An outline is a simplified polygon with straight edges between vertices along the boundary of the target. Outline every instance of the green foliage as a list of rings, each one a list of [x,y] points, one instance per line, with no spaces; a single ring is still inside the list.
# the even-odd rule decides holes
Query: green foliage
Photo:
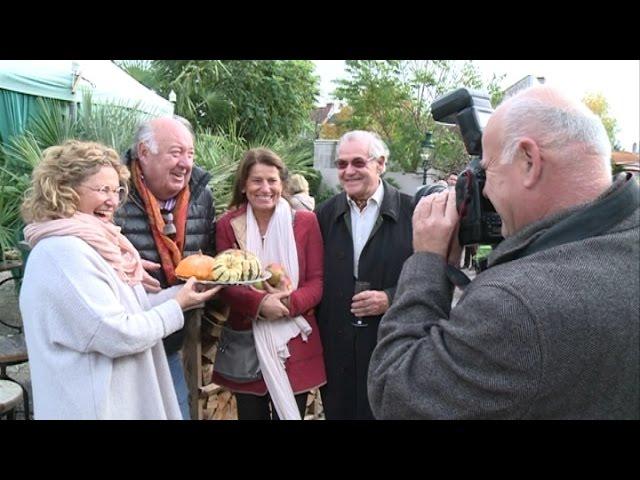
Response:
[[[309,182],[309,192],[312,197],[314,197],[316,206],[328,199],[332,197],[337,193],[335,189],[328,186],[323,180],[320,171],[314,169],[315,176],[308,176],[307,178]]]
[[[323,182],[321,182],[315,194],[313,195],[315,199],[316,206],[327,200],[337,194],[338,192],[334,189],[328,186]]]
[[[170,89],[167,90],[168,84],[164,79],[161,72],[157,71],[157,67],[149,60],[116,60],[113,62],[135,79],[142,84],[158,93],[166,91],[166,97],[170,91]]]
[[[313,161],[314,143],[312,139],[307,139],[301,138],[289,140],[281,138],[276,138],[270,143],[271,147],[283,160],[287,166],[290,175],[298,173],[304,176],[310,184],[316,182],[321,179],[321,175],[319,171],[313,168]]]
[[[19,185],[13,185],[13,178],[7,174],[5,170],[0,170],[0,254],[5,251],[15,248],[17,231],[21,228],[20,215],[19,209],[21,204],[22,192]]]
[[[383,174],[383,177],[388,184],[389,182],[389,184],[397,189],[400,189],[400,186],[396,180],[392,177],[384,176]]]
[[[614,161],[611,162],[612,172],[612,176],[616,176],[616,175],[625,171],[624,165],[619,165],[612,162]]]
[[[218,213],[224,213],[230,201],[236,172],[245,151],[251,148],[264,147],[272,150],[282,158],[290,174],[300,173],[311,183],[319,181],[320,173],[313,168],[313,140],[298,138],[288,140],[269,135],[252,142],[247,141],[236,129],[236,125],[232,124],[225,129],[219,129],[217,133],[213,134],[209,131],[197,132],[195,146],[196,154],[196,163],[213,175],[209,184],[213,192]]]
[[[122,104],[114,103],[99,106],[91,101],[91,97],[87,93],[84,97],[77,121],[73,126],[73,137],[82,140],[99,142],[112,148],[121,153],[125,151],[131,146],[136,129],[143,119],[159,115],[159,111],[152,115],[144,114],[137,110],[137,104],[130,108],[126,108]]]
[[[141,64],[123,62],[119,64],[136,78],[166,97],[172,89],[177,95],[175,111],[189,120],[201,130],[232,132],[228,129],[230,125],[251,143],[268,135],[289,139],[304,132],[312,136],[313,132],[309,117],[317,93],[319,79],[315,76],[313,63],[309,61],[285,60],[157,60]]]
[[[324,185],[321,173],[319,170],[313,169],[315,174],[314,176],[309,176],[308,178],[305,174],[305,178],[307,178],[309,185],[309,194],[314,197],[317,197],[324,186],[326,189],[326,185]]]
[[[324,139],[338,139],[349,130],[348,127],[348,122],[352,115],[352,108],[347,105],[342,108],[339,112],[335,114],[332,123],[324,123],[320,129],[319,138]]]
[[[67,139],[72,138],[78,128],[70,116],[68,108],[69,103],[48,99],[38,98],[39,115],[31,118],[27,131],[32,133],[34,139],[39,145],[46,146],[56,145]],[[91,102],[90,97],[86,97],[85,101]]]
[[[444,171],[459,170],[469,161],[460,137],[452,128],[435,124],[430,113],[430,104],[439,96],[456,88],[464,86],[488,91],[495,99],[499,101],[498,77],[494,76],[489,85],[484,85],[477,69],[470,61],[459,66],[456,62],[443,60],[411,61],[405,60],[399,61],[395,60],[379,61],[369,60],[361,61],[346,61],[349,78],[338,80],[334,96],[347,102],[354,111],[348,122],[349,129],[366,129],[376,131],[387,143],[390,149],[390,170],[400,169],[406,172],[414,172],[421,166],[420,147],[426,131],[434,131],[435,154],[430,166]]]
[[[290,138],[300,132],[309,120],[309,113],[314,105],[315,97],[318,93],[318,79],[313,75],[314,69],[313,63],[309,61],[230,61],[224,63],[229,72],[220,84],[220,89],[234,107],[233,115],[248,139],[255,139],[267,134],[279,137]]]
[[[616,150],[620,150],[621,148],[616,136],[620,129],[617,124],[617,120],[609,114],[609,106],[608,102],[602,93],[591,93],[586,95],[582,100],[585,105],[594,113],[599,116],[604,126],[613,149]]]
[[[200,132],[196,135],[195,146],[195,160],[197,165],[203,168],[212,175],[209,185],[213,192],[217,211],[222,212],[226,209],[231,197],[233,182],[238,163],[246,146],[243,140],[227,135],[214,135],[208,132]]]
[[[40,114],[31,119],[24,133],[10,138],[0,149],[0,246],[3,250],[15,247],[19,231],[24,227],[19,211],[24,193],[30,184],[32,170],[39,162],[45,149],[71,139],[100,142],[113,148],[121,154],[131,145],[136,126],[144,115],[135,110],[125,108],[120,104],[100,105],[93,104],[90,95],[85,95],[77,119],[70,118],[68,106],[61,102],[39,99]]]

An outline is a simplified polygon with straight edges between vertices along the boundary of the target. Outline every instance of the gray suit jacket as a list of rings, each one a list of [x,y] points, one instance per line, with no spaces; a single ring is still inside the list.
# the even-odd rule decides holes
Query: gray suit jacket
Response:
[[[404,265],[394,302],[380,323],[377,346],[371,360],[368,379],[368,393],[375,418],[401,419],[639,419],[640,232],[637,185],[625,184],[635,190],[635,206],[629,214],[602,234],[564,243],[520,256],[528,247],[561,221],[598,206],[602,198],[585,207],[537,222],[502,242],[492,254],[489,269],[481,273],[466,289],[458,304],[451,309],[452,286],[446,276],[444,259],[431,253],[415,253]]]

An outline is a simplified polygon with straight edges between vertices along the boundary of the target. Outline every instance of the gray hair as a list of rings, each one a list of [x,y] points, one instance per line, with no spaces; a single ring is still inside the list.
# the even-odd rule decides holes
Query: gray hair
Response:
[[[553,150],[579,148],[584,154],[601,157],[605,167],[611,173],[610,157],[611,153],[611,146],[605,129],[599,117],[589,110],[586,106],[581,104],[557,106],[526,95],[513,98],[504,114],[503,127],[503,142],[502,154],[503,162],[508,163],[512,162],[517,153],[519,141],[522,137],[529,136],[536,140],[540,147]],[[568,154],[575,155],[575,150]]]
[[[154,118],[152,119],[146,120],[139,125],[134,136],[133,143],[131,150],[131,155],[132,159],[137,160],[138,158],[138,148],[140,144],[145,143],[154,155],[158,153],[158,145],[152,125],[152,122],[158,118]],[[184,126],[191,134],[195,141],[195,135],[194,130],[190,122],[186,119],[178,115],[174,115],[165,118],[171,118]]]
[[[345,133],[340,139],[337,146],[338,151],[344,143],[358,139],[368,139],[369,147],[368,155],[375,158],[384,157],[388,162],[390,153],[388,148],[384,142],[378,134],[374,132],[360,130],[356,130]]]

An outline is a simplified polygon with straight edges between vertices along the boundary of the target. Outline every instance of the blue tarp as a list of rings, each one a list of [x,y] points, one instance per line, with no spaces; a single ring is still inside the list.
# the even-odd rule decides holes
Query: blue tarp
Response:
[[[170,102],[144,86],[111,61],[107,60],[0,60],[0,89],[41,97],[80,102],[82,98],[82,90],[89,90],[94,103],[117,103],[130,107],[137,105],[138,110],[152,114],[173,114],[173,106]]]
[[[0,88],[12,92],[17,92],[38,97],[52,98],[66,101],[81,100],[71,93],[72,77],[72,61],[0,61]]]
[[[93,104],[115,104],[140,111],[152,116],[169,115],[173,113],[173,104],[138,82],[110,60],[0,60],[0,141],[22,131],[25,127],[29,117],[37,111],[36,97],[81,103],[85,91],[90,92]]]

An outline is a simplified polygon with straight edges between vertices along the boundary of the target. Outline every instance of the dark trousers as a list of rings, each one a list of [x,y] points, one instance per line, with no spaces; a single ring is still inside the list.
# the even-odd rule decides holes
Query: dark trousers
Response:
[[[237,403],[238,417],[239,420],[280,420],[278,416],[275,408],[271,401],[271,397],[268,393],[263,396],[239,393],[235,393]],[[302,419],[304,419],[308,392],[295,395],[295,400]]]

